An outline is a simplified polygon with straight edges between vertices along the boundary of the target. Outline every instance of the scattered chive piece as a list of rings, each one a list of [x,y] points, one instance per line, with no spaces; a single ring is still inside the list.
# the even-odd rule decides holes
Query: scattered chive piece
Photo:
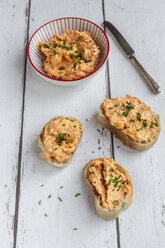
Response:
[[[130,118],[130,122],[135,122],[135,120],[131,119]]]
[[[76,228],[72,229],[75,230],[79,230]]]
[[[102,149],[100,148],[102,147],[98,147],[98,150]]]
[[[80,196],[80,193],[77,193],[75,196],[75,197]]]
[[[55,150],[59,149],[57,148],[56,146]]]
[[[116,171],[111,167],[110,170],[112,172]]]
[[[91,152],[94,153],[94,151]]]
[[[54,50],[52,53],[57,54],[58,54],[58,52]]]
[[[70,137],[70,134],[68,134],[68,137]]]
[[[95,129],[99,132],[101,131],[99,129]]]
[[[74,127],[77,127],[75,124]]]
[[[62,187],[64,186],[60,186],[60,189],[64,188]]]
[[[147,121],[147,119],[143,119],[143,126],[146,127],[148,126]]]
[[[138,111],[137,115],[137,119],[141,122],[141,115]]]
[[[62,124],[62,126],[67,126],[64,124]]]
[[[118,149],[120,146],[117,146]]]
[[[43,46],[45,48],[50,48],[49,45],[48,45],[44,43]]]
[[[56,141],[59,146],[62,142],[63,141],[65,141],[65,137],[66,133],[59,133],[57,139],[56,137],[55,143]]]
[[[62,200],[59,196],[58,198],[62,203]]]
[[[47,197],[50,198],[51,198],[51,194]]]
[[[48,61],[44,61],[47,63],[48,63]]]
[[[45,212],[44,215],[45,216],[47,217],[47,214]]]
[[[158,127],[158,123],[156,122],[152,122],[150,126],[150,128],[154,128],[153,127],[154,124],[157,128]]]
[[[141,128],[140,128],[136,130],[138,132],[143,129]]]
[[[87,121],[88,121],[87,117],[86,120]]]
[[[114,107],[117,107],[117,104],[115,104]]]
[[[58,68],[60,70],[64,70],[66,68],[63,66]]]
[[[43,187],[45,185],[43,184],[40,186]]]
[[[129,113],[133,108],[134,110],[134,106],[131,104],[132,103],[127,101],[126,104],[127,102],[126,109],[127,107],[127,112],[123,112],[123,116],[127,117]]]
[[[113,107],[109,107],[110,110],[114,108]]]

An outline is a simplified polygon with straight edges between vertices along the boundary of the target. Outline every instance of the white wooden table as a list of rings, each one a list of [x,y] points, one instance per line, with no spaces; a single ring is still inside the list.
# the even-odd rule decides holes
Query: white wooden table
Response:
[[[153,95],[137,72],[121,52],[110,35],[110,52],[109,61],[101,72],[93,79],[82,86],[66,88],[57,87],[47,83],[36,75],[26,58],[26,48],[28,39],[39,26],[51,20],[61,17],[72,16],[86,18],[100,25],[104,19],[111,21],[125,36],[136,51],[137,57],[160,85],[164,93],[165,91],[165,0],[141,0],[137,1],[129,0],[74,0],[68,1],[46,0],[6,1],[0,0],[0,48],[1,52],[0,73],[1,84],[0,97],[0,136],[1,140],[0,159],[1,170],[0,177],[0,248],[101,248],[105,247],[118,248],[141,248],[145,247],[156,248],[165,248],[165,164],[164,160],[165,150],[165,133],[164,129],[165,117],[165,94]],[[98,107],[105,97],[125,96],[126,92],[140,98],[160,114],[162,127],[160,138],[153,148],[145,152],[136,152],[126,147],[106,130],[101,134],[95,130],[103,127],[97,122],[97,111]],[[93,201],[83,180],[83,167],[90,159],[100,157],[113,157],[127,169],[128,169],[132,177],[134,185],[134,195],[132,207],[121,213],[119,219],[107,222],[97,217]],[[37,140],[42,126],[51,118],[60,115],[64,115],[76,117],[84,124],[84,136],[71,164],[63,169],[57,169],[50,166],[41,160]],[[75,193],[82,193],[79,197],[75,198]],[[53,196],[49,199],[49,194]]]

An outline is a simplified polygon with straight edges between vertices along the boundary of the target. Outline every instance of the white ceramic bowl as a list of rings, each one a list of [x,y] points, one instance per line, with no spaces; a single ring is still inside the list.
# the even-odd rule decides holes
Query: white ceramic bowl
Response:
[[[49,82],[57,85],[64,86],[71,86],[79,84],[84,81],[91,78],[93,76],[102,68],[108,57],[109,51],[109,41],[105,33],[99,26],[92,22],[81,18],[70,17],[64,18],[54,20],[47,23],[42,26],[34,33],[30,39],[28,46],[28,57],[31,64],[36,72],[43,78]],[[50,77],[44,72],[43,67],[43,62],[45,59],[45,55],[41,52],[39,47],[37,47],[37,42],[42,41],[47,42],[53,35],[57,33],[61,35],[66,32],[66,29],[73,30],[77,30],[81,32],[83,31],[87,31],[91,34],[92,38],[101,51],[99,57],[99,62],[97,67],[95,71],[85,77],[73,80],[65,80],[57,79]]]

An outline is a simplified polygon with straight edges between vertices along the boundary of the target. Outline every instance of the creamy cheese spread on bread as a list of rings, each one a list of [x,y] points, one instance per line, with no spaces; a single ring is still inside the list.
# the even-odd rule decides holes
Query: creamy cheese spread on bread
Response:
[[[71,153],[74,153],[79,143],[81,135],[82,135],[82,125],[80,125],[80,123],[77,119],[73,119],[62,116],[59,117],[47,123],[43,129],[42,137],[43,151],[43,157],[47,160],[51,159],[59,162],[63,162],[69,158]]]
[[[59,34],[55,34],[48,42],[39,42],[38,45],[40,48],[42,53],[46,54],[46,59],[43,65],[44,71],[51,77],[58,79],[69,80],[76,79],[87,76],[94,71],[97,65],[100,51],[98,46],[94,42],[91,37],[88,31],[80,32],[73,30],[66,30],[66,33],[61,36]]]
[[[160,132],[160,121],[158,116],[154,115],[152,111],[150,106],[148,106],[145,104],[139,99],[130,95],[125,95],[127,96],[123,98],[121,97],[117,97],[113,99],[109,99],[107,98],[105,99],[102,106],[105,114],[111,125],[116,127],[116,129],[120,129],[125,135],[129,136],[129,138],[136,142],[143,143],[151,142],[155,139],[156,134]]]
[[[88,179],[93,188],[97,195],[99,195],[101,200],[101,206],[108,209],[112,209],[118,207],[122,201],[123,201],[130,190],[130,183],[128,179],[126,174],[122,173],[118,163],[117,163],[112,159],[106,158],[102,158],[104,159],[97,159],[92,161],[89,166],[88,173]]]

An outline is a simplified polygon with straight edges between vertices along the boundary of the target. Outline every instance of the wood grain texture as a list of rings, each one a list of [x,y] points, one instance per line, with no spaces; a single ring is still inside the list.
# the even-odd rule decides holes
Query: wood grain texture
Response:
[[[102,128],[97,119],[98,106],[107,95],[106,77],[105,68],[94,78],[87,82],[83,85],[76,87],[63,88],[54,86],[45,82],[34,73],[30,65],[28,65],[27,72],[27,79],[24,126],[21,189],[18,225],[17,247],[25,248],[34,247],[53,247],[54,245],[58,248],[81,247],[100,247],[103,245],[105,247],[117,247],[116,226],[115,220],[109,223],[102,220],[97,217],[93,201],[83,179],[83,169],[86,163],[92,158],[99,157],[110,156],[110,135],[108,131],[104,131],[99,133],[96,129]],[[78,118],[82,123],[84,127],[84,135],[71,163],[68,167],[61,169],[53,168],[40,158],[40,152],[38,146],[38,136],[45,123],[53,117],[59,115],[72,116]],[[103,20],[101,0],[96,7],[95,1],[81,1],[81,5],[76,1],[62,1],[58,2],[58,7],[54,0],[49,1],[32,1],[31,8],[30,35],[42,24],[53,19],[66,16],[77,16],[89,19],[100,25]],[[80,196],[74,197],[79,192]],[[63,201],[58,200],[59,196]],[[61,185],[64,189],[59,189]],[[49,199],[49,194],[53,196]],[[100,151],[97,147],[101,147]],[[46,212],[47,216],[43,216]],[[45,186],[41,187],[42,183]],[[79,230],[72,230],[75,228]]]
[[[27,18],[25,14],[26,6],[26,1],[18,1],[16,0],[11,3],[11,1],[0,1],[0,28],[1,32],[0,41],[1,52],[0,75],[1,80],[0,101],[0,135],[1,139],[0,160],[1,164],[0,183],[0,194],[1,198],[0,209],[0,219],[1,223],[0,232],[0,247],[13,247],[14,218],[15,212],[15,205],[16,185],[18,165],[19,142],[20,134],[21,117],[22,99],[22,83],[24,59],[24,44],[26,25],[26,20]]]
[[[141,153],[133,151],[122,144],[119,140],[115,139],[115,157],[117,161],[122,163],[129,171],[132,177],[134,185],[134,193],[133,204],[129,211],[125,211],[119,218],[121,247],[136,247],[140,248],[145,247],[164,247],[165,235],[165,212],[164,208],[165,204],[165,196],[164,191],[165,185],[164,176],[165,172],[164,161],[164,155],[165,134],[163,126],[165,119],[165,115],[164,108],[165,98],[164,94],[157,95],[153,95],[145,84],[145,83],[136,70],[122,53],[110,35],[109,35],[111,50],[110,63],[111,87],[112,97],[120,96],[124,96],[128,93],[138,97],[151,106],[154,111],[160,114],[160,118],[162,126],[160,137],[154,147],[147,151]],[[163,0],[158,2],[154,0],[150,1],[139,1],[135,3],[134,1],[111,1],[105,0],[106,10],[105,17],[117,27],[130,43],[136,52],[137,57],[148,71],[159,84],[164,92],[164,74],[165,60],[163,55],[165,51],[164,42],[165,44],[165,35],[164,31],[165,23],[164,14],[165,8],[165,4]],[[117,150],[117,146],[120,146]]]

